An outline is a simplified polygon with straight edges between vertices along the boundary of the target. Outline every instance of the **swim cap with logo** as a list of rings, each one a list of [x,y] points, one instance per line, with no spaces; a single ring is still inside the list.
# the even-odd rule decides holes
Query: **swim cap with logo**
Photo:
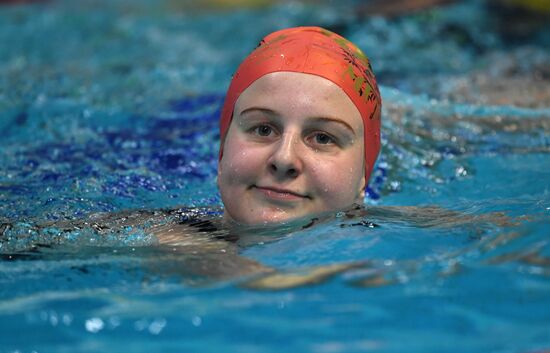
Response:
[[[234,75],[227,93],[221,114],[220,123],[220,147],[219,158],[222,158],[225,138],[231,122],[235,103],[242,92],[258,79],[263,76],[270,73],[287,71],[317,75],[333,82],[343,90],[357,108],[362,118],[364,126],[365,172],[365,178],[367,184],[380,149],[380,129],[381,97],[368,59],[359,48],[346,39],[328,30],[318,27],[297,27],[280,30],[270,34],[263,39],[258,46],[241,64]]]

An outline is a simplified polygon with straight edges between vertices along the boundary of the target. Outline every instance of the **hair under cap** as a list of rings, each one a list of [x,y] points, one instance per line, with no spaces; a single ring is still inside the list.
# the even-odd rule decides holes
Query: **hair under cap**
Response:
[[[275,72],[296,72],[316,75],[332,81],[344,91],[358,109],[364,123],[365,178],[367,184],[380,149],[380,129],[381,97],[368,59],[359,48],[346,39],[328,30],[318,27],[297,27],[280,30],[270,34],[263,39],[258,46],[241,64],[234,75],[227,93],[221,114],[220,123],[220,147],[219,158],[222,159],[225,138],[231,122],[235,104],[241,93],[255,81],[264,75]]]

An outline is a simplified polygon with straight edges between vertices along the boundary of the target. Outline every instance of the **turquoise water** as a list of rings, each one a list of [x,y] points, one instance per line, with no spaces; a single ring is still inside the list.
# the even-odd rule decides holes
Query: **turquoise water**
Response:
[[[0,224],[0,352],[281,352],[539,352],[550,349],[550,175],[549,38],[546,18],[505,17],[507,12],[474,0],[393,18],[355,16],[356,2],[288,3],[269,7],[227,10],[205,9],[188,2],[52,1],[43,4],[0,6]],[[119,226],[99,233],[89,226],[73,228],[60,225],[84,221],[94,214],[179,207],[207,206],[210,213],[219,214],[220,199],[215,187],[218,141],[217,120],[225,89],[236,66],[265,33],[287,26],[313,24],[334,29],[358,43],[372,60],[384,100],[382,152],[365,201],[371,214],[353,219],[338,216],[309,229],[241,236],[236,245],[241,256],[278,270],[281,277],[245,276],[225,267],[234,263],[218,249],[198,250],[184,246],[177,250],[155,246],[145,227]],[[148,215],[151,223],[165,222],[164,215]],[[283,287],[289,277],[302,279]],[[420,210],[392,206],[419,206]]]

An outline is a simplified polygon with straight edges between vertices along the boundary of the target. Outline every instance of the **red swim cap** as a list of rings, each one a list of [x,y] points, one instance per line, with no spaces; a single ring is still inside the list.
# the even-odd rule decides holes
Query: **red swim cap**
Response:
[[[349,97],[360,113],[364,124],[365,178],[367,184],[380,149],[380,127],[381,97],[368,58],[352,43],[346,39],[334,33],[319,27],[297,27],[282,30],[272,33],[265,37],[258,46],[240,65],[232,80],[226,96],[220,119],[220,135],[221,139],[219,157],[221,159],[223,152],[224,141],[231,121],[235,103],[241,93],[255,81],[266,74],[284,71],[311,74],[319,76],[331,81],[340,87]]]

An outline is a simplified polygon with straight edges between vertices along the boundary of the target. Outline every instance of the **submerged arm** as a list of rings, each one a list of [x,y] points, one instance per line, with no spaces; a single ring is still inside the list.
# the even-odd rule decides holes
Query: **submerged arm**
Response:
[[[177,224],[155,227],[151,229],[151,234],[157,238],[161,249],[174,255],[174,262],[166,274],[179,275],[186,277],[200,276],[207,280],[216,279],[229,279],[244,276],[248,276],[274,272],[274,269],[267,267],[256,261],[239,255],[237,245],[224,240],[217,240],[208,234],[200,233],[186,224]]]
[[[368,217],[377,221],[402,222],[410,224],[419,227],[453,227],[463,225],[483,226],[486,225],[510,226],[516,223],[503,212],[494,212],[483,214],[469,214],[464,212],[447,209],[437,206],[371,206],[369,207],[357,206],[345,212],[345,214],[348,218],[363,217]]]

